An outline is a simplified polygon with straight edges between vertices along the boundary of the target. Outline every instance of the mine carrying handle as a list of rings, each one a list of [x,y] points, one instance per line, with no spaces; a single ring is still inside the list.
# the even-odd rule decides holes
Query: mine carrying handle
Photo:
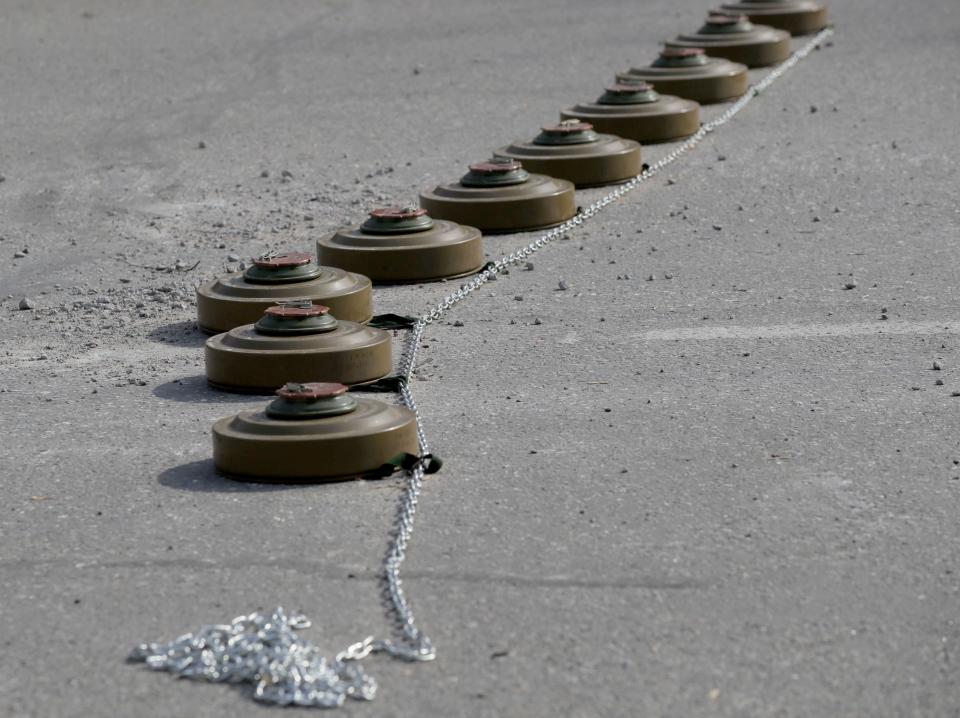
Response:
[[[391,330],[408,329],[412,329],[416,322],[416,318],[409,316],[389,313],[374,316],[368,323],[368,326],[380,329]]]
[[[376,381],[360,386],[354,388],[359,391],[363,391],[381,393],[399,393],[407,380],[402,376],[387,376]]]
[[[399,470],[410,471],[414,470],[417,466],[421,466],[424,474],[433,474],[438,472],[444,463],[440,458],[430,453],[419,456],[407,452],[403,452],[396,455],[390,459],[377,470],[365,476],[364,478],[387,478]]]

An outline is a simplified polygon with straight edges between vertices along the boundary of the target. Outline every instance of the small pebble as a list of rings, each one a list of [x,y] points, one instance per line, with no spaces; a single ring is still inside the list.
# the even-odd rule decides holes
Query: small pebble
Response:
[[[538,326],[543,324],[540,318],[538,317],[534,319],[533,324]]]
[[[236,254],[235,253],[231,253],[227,255],[227,260],[231,262],[238,262],[240,261],[240,257]]]
[[[262,178],[268,178],[270,174],[268,170],[263,170],[260,174],[261,179]]]
[[[200,141],[197,146],[198,149],[202,149],[201,150],[206,148],[206,145],[204,141]]]
[[[843,289],[846,290],[851,290],[856,288],[857,286],[856,282],[849,282],[844,284]]]
[[[932,365],[932,369],[935,371],[939,371],[942,370],[942,366],[940,362],[936,361],[934,361]]]
[[[935,381],[935,385],[938,386],[943,386],[944,384],[944,380],[942,379],[938,379]]]
[[[525,266],[524,267],[525,271],[533,271],[534,269],[534,264],[531,262],[526,262]]]
[[[463,327],[464,325],[463,321],[459,320],[457,320],[453,322],[453,326],[456,327]]]
[[[713,229],[717,231],[721,231],[723,226],[715,224],[711,226],[713,227]]]
[[[564,280],[560,280],[558,283],[558,290],[561,291],[565,291],[569,288],[567,284]]]
[[[515,301],[523,301],[523,296],[521,295],[515,295],[514,298]]]
[[[26,297],[22,297],[19,302],[18,307],[19,310],[30,310],[35,308],[35,304],[34,301]]]
[[[26,257],[26,253],[21,251],[17,251],[13,255],[15,259],[23,258]]]
[[[293,173],[286,169],[281,172],[281,177],[285,179],[293,179]]]
[[[812,114],[817,112],[818,111],[818,107],[815,105],[811,105],[810,108],[810,113]]]
[[[951,392],[951,397],[960,397],[960,390],[955,390]]]

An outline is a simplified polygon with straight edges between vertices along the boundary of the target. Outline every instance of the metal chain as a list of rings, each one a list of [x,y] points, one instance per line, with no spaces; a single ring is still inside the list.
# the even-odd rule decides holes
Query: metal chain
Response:
[[[372,701],[376,693],[377,682],[356,663],[369,655],[381,652],[407,661],[429,661],[437,657],[431,640],[419,629],[402,585],[400,573],[413,532],[415,515],[423,485],[424,469],[421,462],[408,471],[383,569],[384,597],[399,639],[376,639],[372,636],[348,647],[329,662],[314,645],[298,636],[294,631],[311,625],[303,616],[288,617],[281,608],[239,617],[228,625],[207,626],[167,643],[142,644],[131,654],[130,659],[180,676],[217,682],[252,683],[256,700],[282,705],[341,707],[347,698]],[[437,321],[505,269],[523,262],[537,251],[575,229],[685,155],[711,133],[729,122],[746,106],[834,32],[828,27],[811,38],[806,44],[748,89],[747,93],[656,162],[573,217],[510,254],[503,255],[416,320],[401,351],[399,399],[415,416],[421,458],[430,452],[421,416],[410,388],[418,351],[427,326]]]

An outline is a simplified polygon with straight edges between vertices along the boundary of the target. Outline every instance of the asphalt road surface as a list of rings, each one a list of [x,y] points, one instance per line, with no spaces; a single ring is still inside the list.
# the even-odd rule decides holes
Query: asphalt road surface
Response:
[[[413,387],[444,471],[427,481],[404,581],[420,623],[439,649],[435,663],[411,665],[377,657],[366,665],[381,683],[376,701],[347,705],[348,716],[960,716],[960,530],[960,356],[958,154],[960,3],[834,2],[835,36],[680,163],[533,259],[531,271],[514,270],[428,330]],[[212,472],[209,431],[214,419],[263,402],[206,389],[192,297],[194,285],[270,248],[309,249],[320,233],[362,220],[372,207],[415,202],[417,191],[462,175],[465,165],[557,118],[558,110],[597,96],[616,71],[653,60],[660,40],[697,27],[707,6],[697,2],[478,2],[330,0],[8,2],[0,4],[0,464],[5,498],[0,523],[0,714],[12,716],[277,716],[236,687],[184,682],[123,661],[131,647],[276,604],[301,609],[316,622],[307,635],[331,654],[369,634],[389,631],[377,582],[401,480],[280,489],[230,483]],[[418,314],[457,286],[442,283],[377,289],[377,310]],[[486,239],[491,257],[529,242],[529,235]],[[651,145],[648,162],[669,150]]]

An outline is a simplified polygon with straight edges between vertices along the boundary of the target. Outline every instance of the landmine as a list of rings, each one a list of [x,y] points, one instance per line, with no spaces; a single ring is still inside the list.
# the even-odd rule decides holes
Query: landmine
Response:
[[[545,228],[561,224],[575,215],[574,185],[569,181],[540,174],[529,174],[517,160],[493,157],[490,161],[470,165],[468,173],[457,182],[441,185],[420,195],[420,204],[431,216],[475,227],[486,233],[504,233]]]
[[[561,120],[578,118],[589,123],[597,130],[644,143],[663,142],[682,138],[693,134],[699,129],[700,121],[699,105],[693,101],[668,95],[659,95],[652,86],[641,81],[632,81],[628,83],[621,82],[608,87],[600,98],[594,103],[579,104],[561,112]]]
[[[721,5],[724,11],[744,14],[752,21],[787,31],[792,35],[803,35],[815,33],[828,26],[827,9],[825,5],[815,0],[747,0]]]
[[[618,83],[642,81],[650,83],[660,91],[705,104],[724,102],[738,98],[746,92],[748,81],[747,66],[723,58],[707,56],[703,48],[693,47],[665,47],[655,61],[646,67],[633,68],[617,76]]]
[[[280,302],[298,299],[308,299],[327,306],[338,319],[362,323],[369,321],[373,314],[372,283],[367,277],[338,268],[317,265],[307,252],[258,257],[244,273],[224,276],[197,288],[198,326],[206,333],[215,334],[258,321],[266,309]]]
[[[607,134],[597,134],[591,124],[575,119],[567,119],[557,125],[546,127],[530,142],[518,142],[494,151],[494,156],[517,160],[529,171],[567,180],[577,187],[600,186],[625,182],[640,173],[642,169],[640,144],[634,141]]]
[[[212,386],[230,391],[249,393],[270,393],[286,382],[326,381],[347,384],[367,383],[384,377],[392,371],[391,337],[388,332],[353,322],[335,320],[327,307],[304,302],[269,307],[255,324],[244,325],[210,338],[205,345],[206,377]]]
[[[395,283],[439,280],[464,276],[478,271],[484,263],[482,236],[477,228],[445,220],[434,220],[422,209],[414,207],[387,207],[373,210],[363,225],[343,229],[320,238],[316,245],[318,261],[365,275],[377,283]]]
[[[374,400],[352,397],[344,385],[335,383],[289,383],[276,392],[277,398],[263,410],[243,412],[217,421],[212,428],[214,465],[219,473],[243,480],[288,483],[317,483],[360,477],[376,471],[400,454],[419,454],[415,415],[408,409]]]
[[[790,53],[790,34],[785,31],[762,25],[753,25],[745,15],[712,12],[698,32],[680,35],[673,40],[665,43],[666,47],[694,47],[704,49],[708,55],[723,58],[752,67],[760,67],[775,64],[787,59]]]

